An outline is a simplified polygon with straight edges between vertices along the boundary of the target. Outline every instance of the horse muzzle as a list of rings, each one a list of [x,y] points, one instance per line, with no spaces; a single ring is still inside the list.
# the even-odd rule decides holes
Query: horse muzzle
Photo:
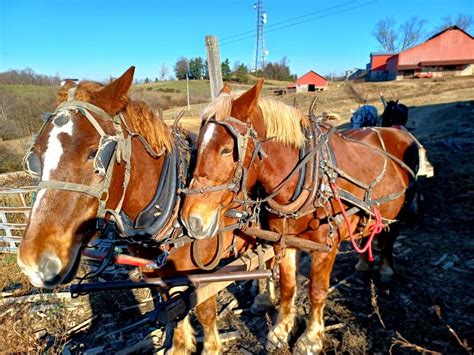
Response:
[[[28,266],[22,263],[19,257],[19,264],[22,271],[29,279],[33,286],[38,287],[52,288],[60,284],[62,280],[61,272],[63,267],[63,263],[59,257],[53,254],[47,253],[42,254],[37,264],[32,266]]]
[[[217,211],[215,211],[210,221],[206,226],[201,216],[194,214],[183,220],[183,222],[190,236],[195,239],[204,239],[209,238],[217,234],[219,223],[219,217]]]

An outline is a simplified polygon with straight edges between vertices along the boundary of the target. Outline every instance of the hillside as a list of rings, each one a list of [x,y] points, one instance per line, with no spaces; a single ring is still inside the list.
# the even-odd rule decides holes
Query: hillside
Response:
[[[409,80],[405,81],[349,83],[343,82],[331,82],[328,89],[324,92],[304,93],[293,93],[276,97],[290,105],[296,104],[299,109],[306,113],[313,98],[319,96],[316,112],[320,116],[322,112],[337,113],[343,119],[339,122],[331,122],[336,125],[350,121],[351,109],[355,109],[367,99],[367,104],[376,106],[380,115],[384,110],[378,93],[383,92],[387,100],[397,100],[412,107],[430,104],[450,103],[460,101],[474,100],[474,77],[456,78],[446,78],[434,80],[429,79]],[[199,114],[208,103],[206,102],[191,106],[190,112],[185,105],[164,111],[164,118],[171,121],[179,111],[184,110],[185,114],[182,120],[183,125],[193,131],[199,130]],[[269,86],[263,92],[263,96],[273,96],[271,90],[275,87]],[[230,84],[235,91],[243,88]]]
[[[338,125],[349,121],[352,109],[356,109],[367,97],[367,103],[376,106],[381,114],[382,104],[379,97],[379,91],[383,92],[387,100],[396,99],[409,106],[415,107],[430,104],[449,103],[474,99],[474,77],[461,78],[425,79],[401,81],[397,82],[359,83],[331,82],[327,90],[321,93],[293,93],[276,97],[291,105],[296,104],[305,114],[314,96],[320,96],[316,110],[319,116],[323,111],[340,114],[342,121],[332,123]],[[173,120],[177,113],[184,110],[186,114],[181,121],[184,127],[195,132],[200,128],[199,114],[210,101],[209,82],[191,80],[189,83],[191,104],[188,112],[186,93],[186,81],[169,81],[154,83],[134,85],[132,89],[132,98],[144,100],[157,112],[163,108],[164,119],[169,121]],[[41,124],[40,115],[41,110],[52,110],[52,103],[55,97],[56,87],[42,87],[30,85],[1,85],[0,90],[0,97],[12,98],[21,104],[25,109],[31,107],[28,115],[24,116],[15,111],[13,124],[0,123],[0,136],[16,129],[20,132],[25,132],[24,136],[36,131]],[[3,157],[0,161],[0,172],[15,171],[20,165],[27,144],[18,145],[0,141],[0,153]],[[270,81],[264,87],[263,96],[272,96],[274,89],[286,87],[287,82]],[[231,87],[236,91],[249,89],[250,85],[230,83]],[[22,117],[26,117],[22,122]]]

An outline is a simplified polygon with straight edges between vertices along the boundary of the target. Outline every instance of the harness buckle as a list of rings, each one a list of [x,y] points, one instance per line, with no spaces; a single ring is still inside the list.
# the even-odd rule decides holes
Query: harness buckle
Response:
[[[152,263],[146,265],[145,268],[151,270],[157,270],[162,268],[166,263],[167,259],[170,254],[171,253],[167,250],[164,250],[162,254],[156,258],[156,261]]]

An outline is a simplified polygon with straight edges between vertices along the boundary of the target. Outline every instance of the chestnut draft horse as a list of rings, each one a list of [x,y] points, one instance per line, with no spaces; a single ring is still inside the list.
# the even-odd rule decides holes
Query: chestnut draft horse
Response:
[[[27,158],[27,167],[40,177],[39,190],[18,252],[18,264],[34,286],[50,288],[71,281],[76,274],[82,249],[96,232],[97,220],[114,217],[124,239],[132,234],[135,241],[145,240],[148,247],[134,247],[134,255],[155,259],[166,251],[170,253],[164,266],[151,276],[171,276],[188,275],[199,270],[191,251],[191,242],[179,247],[170,242],[180,231],[178,215],[179,204],[178,189],[183,187],[180,180],[186,179],[185,172],[178,173],[181,147],[190,137],[176,137],[162,120],[155,116],[145,103],[130,100],[128,95],[133,79],[134,67],[130,67],[120,78],[105,86],[91,82],[82,82],[76,87],[70,82],[61,88],[58,95],[59,106],[41,129]],[[216,326],[216,295],[196,307],[197,316],[204,327],[204,351],[215,354],[221,347]],[[189,321],[185,317],[174,332],[172,352],[183,353],[194,348],[194,337]],[[233,247],[239,251],[247,248],[249,243],[240,237],[235,242],[232,232],[225,232],[222,238],[224,251],[221,257],[229,257]],[[199,257],[204,266],[212,262],[217,248],[216,238],[201,241]],[[166,219],[157,221],[162,224],[153,230],[147,223],[147,219],[167,215]],[[162,191],[156,199],[155,191]],[[165,201],[159,199],[167,194]]]
[[[181,217],[192,237],[204,238],[215,234],[222,218],[230,207],[240,204],[258,209],[264,205],[268,216],[261,219],[264,226],[281,235],[280,244],[275,244],[279,262],[281,299],[277,321],[267,337],[267,350],[273,350],[286,347],[295,322],[296,273],[297,269],[296,250],[285,245],[285,236],[295,236],[330,246],[330,253],[312,252],[309,291],[311,306],[307,328],[295,344],[294,352],[300,354],[316,353],[322,350],[324,330],[323,311],[327,296],[331,271],[341,241],[369,236],[373,237],[382,227],[397,218],[404,205],[408,189],[413,180],[418,162],[417,146],[409,135],[398,129],[376,128],[353,130],[349,138],[331,128],[320,126],[292,107],[271,99],[258,99],[264,81],[260,82],[239,97],[233,96],[228,86],[212,104],[219,114],[209,117],[201,129],[197,160],[190,187],[182,208]],[[383,268],[390,268],[391,259],[382,258]],[[371,251],[369,242],[364,249]],[[248,196],[242,200],[238,195]]]

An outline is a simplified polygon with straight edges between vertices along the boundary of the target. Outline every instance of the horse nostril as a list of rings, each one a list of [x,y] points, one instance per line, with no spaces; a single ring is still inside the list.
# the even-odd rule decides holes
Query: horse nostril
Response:
[[[197,217],[190,217],[188,221],[188,225],[191,232],[198,232],[202,230],[202,225],[201,220]]]
[[[56,256],[45,256],[42,261],[42,265],[40,265],[39,270],[40,274],[42,275],[42,279],[45,284],[56,284],[58,279],[60,278],[60,274],[62,266],[61,260]]]

